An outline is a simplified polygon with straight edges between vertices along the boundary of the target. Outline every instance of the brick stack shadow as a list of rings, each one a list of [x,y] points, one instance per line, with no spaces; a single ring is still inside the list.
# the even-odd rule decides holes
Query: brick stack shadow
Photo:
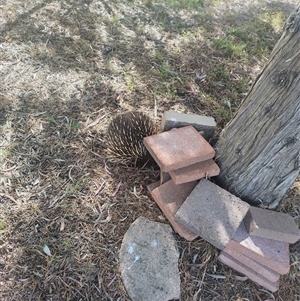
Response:
[[[245,275],[250,279],[272,292],[278,291],[280,275],[287,274],[290,268],[289,244],[295,243],[300,237],[299,229],[290,215],[265,209],[253,207],[210,181],[209,178],[217,176],[221,170],[214,161],[215,152],[213,148],[207,141],[213,136],[215,124],[213,118],[204,116],[183,114],[169,111],[164,114],[162,125],[162,133],[144,138],[144,144],[160,168],[160,181],[148,185],[148,190],[177,233],[190,242],[199,236],[221,250],[219,260],[233,269]]]

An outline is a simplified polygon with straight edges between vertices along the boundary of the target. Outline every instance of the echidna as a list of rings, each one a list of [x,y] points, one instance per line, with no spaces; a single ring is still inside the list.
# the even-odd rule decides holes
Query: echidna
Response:
[[[117,116],[110,122],[107,131],[107,149],[108,159],[113,162],[129,166],[144,166],[151,162],[152,160],[151,156],[145,147],[143,142],[143,138],[157,133],[157,129],[152,119],[143,113],[138,111],[134,112],[127,112]]]

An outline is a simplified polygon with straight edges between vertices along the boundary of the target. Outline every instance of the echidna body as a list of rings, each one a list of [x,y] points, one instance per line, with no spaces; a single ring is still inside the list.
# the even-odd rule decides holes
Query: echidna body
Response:
[[[151,161],[151,157],[144,145],[143,138],[157,133],[157,129],[153,121],[146,115],[140,112],[126,112],[114,118],[108,126],[107,135],[107,147],[108,159],[113,162],[129,166],[142,166]]]

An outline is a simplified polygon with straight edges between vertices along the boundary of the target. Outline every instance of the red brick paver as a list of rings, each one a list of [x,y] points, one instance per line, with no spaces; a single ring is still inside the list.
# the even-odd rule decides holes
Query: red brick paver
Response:
[[[264,287],[272,292],[278,291],[279,287],[279,281],[273,282],[270,281],[263,277],[258,273],[240,262],[226,253],[222,251],[219,256],[219,260],[228,266],[237,271],[245,275],[250,279],[255,282]]]
[[[289,244],[285,242],[277,241],[269,239],[257,237],[248,234],[245,227],[244,222],[243,222],[238,229],[233,238],[229,243],[227,247],[233,249],[266,266],[280,274],[288,274],[290,267]]]
[[[174,220],[174,216],[178,209],[182,204],[197,184],[197,181],[177,185],[171,180],[159,186],[159,182],[148,185],[148,189],[154,199],[173,227],[176,232],[187,240],[191,241],[195,239],[198,235],[189,230],[185,227]]]
[[[210,159],[205,161],[194,164],[180,169],[174,170],[169,172],[175,184],[179,184],[188,182],[201,179],[201,178],[208,177],[212,177],[216,176],[220,173],[220,169],[213,159]]]
[[[160,167],[162,171],[167,172],[184,167],[213,158],[215,154],[214,150],[206,140],[199,134],[195,128],[191,126],[184,127],[161,133],[144,138],[144,143],[149,152]]]
[[[171,178],[170,174],[167,172],[163,172],[161,169],[160,171],[160,185],[161,185],[166,182],[170,180]]]
[[[250,258],[236,250],[236,249],[232,248],[232,244],[229,243],[226,248],[222,251],[229,255],[238,261],[251,269],[255,271],[263,277],[272,282],[275,282],[279,280],[280,276],[280,274],[272,270],[266,266]]]

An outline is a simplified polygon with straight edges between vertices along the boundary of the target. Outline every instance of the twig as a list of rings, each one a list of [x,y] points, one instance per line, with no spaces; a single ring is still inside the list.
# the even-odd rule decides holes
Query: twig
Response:
[[[13,170],[17,168],[16,166],[13,166],[9,168],[4,170],[1,169],[0,172],[3,173]]]
[[[0,193],[0,196],[5,197],[9,199],[15,203],[15,204],[19,205],[19,204],[13,197],[9,195],[4,193]]]
[[[119,189],[122,184],[122,181],[120,181],[117,186],[115,190],[112,194],[111,196],[113,197],[118,193]]]
[[[101,190],[102,189],[105,182],[105,180],[103,180],[103,181],[97,190],[96,190],[94,195],[96,196]]]

